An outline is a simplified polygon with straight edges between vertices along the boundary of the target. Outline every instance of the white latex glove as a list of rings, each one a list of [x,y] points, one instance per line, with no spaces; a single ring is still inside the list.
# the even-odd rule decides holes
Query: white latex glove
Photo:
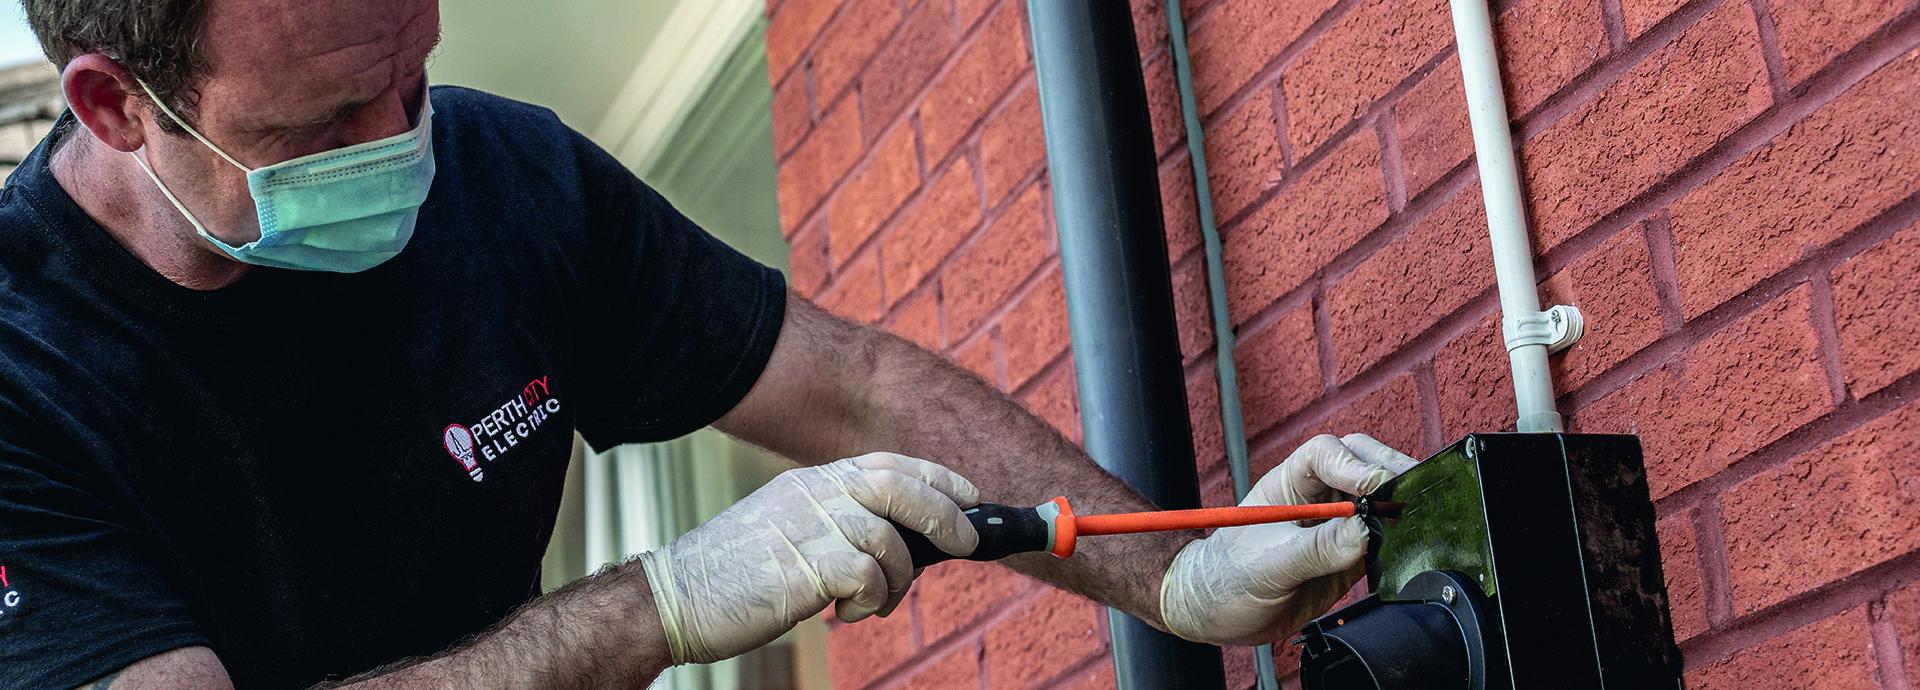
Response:
[[[873,453],[820,466],[787,471],[718,515],[663,548],[642,556],[674,663],[711,663],[761,647],[833,602],[839,619],[851,623],[875,614],[887,616],[902,599],[916,574],[906,547],[888,519],[925,534],[934,545],[959,556],[972,553],[980,537],[960,509],[978,504],[978,490],[960,475],[931,462],[891,453]]]
[[[1184,638],[1207,643],[1252,645],[1276,641],[1327,610],[1362,576],[1368,533],[1360,518],[1338,518],[1311,526],[1283,523],[1224,528],[1185,546],[1173,561],[1162,581],[1161,602],[1164,621],[1172,632]],[[1311,439],[1257,482],[1240,505],[1257,506],[1330,502],[1370,493],[1388,480],[1415,465],[1415,460],[1366,435],[1354,434],[1339,439],[1326,434]]]

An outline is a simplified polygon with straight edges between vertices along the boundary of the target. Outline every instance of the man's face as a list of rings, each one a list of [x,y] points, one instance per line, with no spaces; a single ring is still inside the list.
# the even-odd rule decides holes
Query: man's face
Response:
[[[425,63],[439,36],[438,0],[215,0],[207,4],[202,48],[209,63],[208,74],[196,83],[200,96],[191,124],[216,145],[252,169],[327,150],[393,136],[412,129],[424,95]],[[213,234],[234,245],[258,239],[258,224],[244,174],[190,137],[165,134],[153,122],[147,126],[147,154],[157,173]]]

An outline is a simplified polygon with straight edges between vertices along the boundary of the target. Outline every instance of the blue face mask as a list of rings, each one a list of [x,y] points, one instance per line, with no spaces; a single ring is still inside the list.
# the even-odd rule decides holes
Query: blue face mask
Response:
[[[431,146],[431,99],[423,96],[417,125],[409,133],[310,155],[251,170],[186,124],[156,97],[152,102],[193,137],[245,173],[259,222],[260,239],[235,247],[213,236],[161,181],[141,155],[130,153],[150,178],[205,239],[235,259],[250,264],[288,269],[350,273],[367,270],[397,256],[413,234],[420,206],[425,202],[436,171]]]

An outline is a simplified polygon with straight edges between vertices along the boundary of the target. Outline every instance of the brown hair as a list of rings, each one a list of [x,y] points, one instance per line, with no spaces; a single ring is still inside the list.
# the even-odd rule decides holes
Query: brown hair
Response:
[[[192,85],[207,68],[201,47],[204,0],[21,0],[27,20],[51,62],[63,69],[74,57],[95,51],[113,58],[150,87],[156,95],[184,119],[191,120],[199,95]],[[170,119],[160,118],[161,129],[184,135]]]

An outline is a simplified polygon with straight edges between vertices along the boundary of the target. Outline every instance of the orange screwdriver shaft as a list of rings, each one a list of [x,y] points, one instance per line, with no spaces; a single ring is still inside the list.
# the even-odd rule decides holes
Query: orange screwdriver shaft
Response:
[[[1227,507],[1079,516],[1073,518],[1078,536],[1106,535],[1228,527],[1305,520],[1349,517],[1356,514],[1356,504],[1350,501],[1313,504],[1270,506]]]

